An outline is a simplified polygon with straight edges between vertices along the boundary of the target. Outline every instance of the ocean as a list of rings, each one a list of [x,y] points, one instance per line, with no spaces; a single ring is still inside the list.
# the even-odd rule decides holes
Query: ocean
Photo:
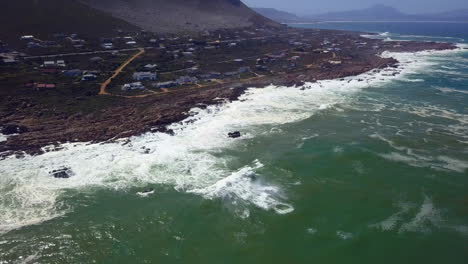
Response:
[[[400,61],[397,75],[390,69],[342,79],[309,83],[301,87],[278,87],[252,88],[237,101],[192,111],[192,116],[183,122],[171,125],[176,135],[149,133],[114,143],[100,144],[78,143],[63,144],[63,149],[37,156],[9,157],[0,161],[0,263],[375,263],[468,263],[468,48],[468,24],[446,23],[324,23],[294,26],[374,32],[376,37],[388,40],[432,40],[458,43],[459,49],[451,51],[408,53],[383,53]],[[70,179],[54,179],[48,172],[67,166],[74,173]],[[240,130],[242,138],[228,139],[227,133]]]

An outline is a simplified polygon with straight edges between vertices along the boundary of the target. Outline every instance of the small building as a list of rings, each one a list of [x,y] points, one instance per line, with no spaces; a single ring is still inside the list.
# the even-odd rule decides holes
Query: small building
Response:
[[[114,47],[113,43],[103,43],[101,46],[105,49],[113,49]]]
[[[42,41],[41,44],[42,47],[56,47],[60,46],[57,42],[53,41]]]
[[[144,69],[147,70],[152,70],[156,68],[157,66],[157,64],[148,64],[144,66]]]
[[[259,71],[269,71],[269,68],[267,66],[263,65],[256,65],[256,69]]]
[[[199,72],[199,68],[195,66],[190,68],[189,68],[185,70],[188,74],[195,74]]]
[[[97,76],[94,74],[86,73],[88,74],[84,74],[81,79],[81,81],[91,81],[96,80]]]
[[[64,75],[70,77],[75,77],[80,76],[82,75],[82,71],[78,69],[75,69],[71,70],[67,70],[63,72]]]
[[[10,64],[8,65],[14,64],[18,63],[16,62],[18,61],[13,58],[5,58],[2,60],[4,64]]]
[[[44,61],[43,63],[43,67],[54,67],[56,66],[56,62],[54,61]]]
[[[34,86],[35,89],[52,89],[56,88],[56,85],[55,84],[43,83],[35,83]]]
[[[101,57],[95,56],[97,57],[93,57],[89,59],[91,62],[96,63],[103,61],[103,58]]]
[[[56,63],[57,66],[60,67],[66,67],[66,65],[64,60],[57,60]]]
[[[176,80],[176,83],[180,84],[178,85],[190,84],[198,82],[198,79],[195,77],[186,76],[182,76],[180,77]]]
[[[211,72],[209,73],[212,77],[213,78],[218,78],[222,77],[222,74],[219,72]]]
[[[132,40],[133,41],[128,41],[127,40],[126,45],[132,46],[135,46],[137,43],[136,42]]]
[[[167,88],[174,87],[178,85],[178,83],[174,81],[169,81],[165,82],[160,82],[153,85],[155,88],[159,88],[159,89],[163,88]]]
[[[340,61],[334,60],[330,60],[329,63],[335,65],[339,65],[343,63]]]
[[[294,56],[289,59],[292,61],[298,61],[300,58],[300,56]]]
[[[153,81],[157,79],[157,75],[156,73],[148,72],[135,72],[133,75],[133,79],[139,81]]]
[[[68,37],[67,39],[71,44],[76,45],[81,45],[85,43],[85,41],[81,39],[76,39],[72,37]]]
[[[41,44],[37,42],[32,41],[27,43],[27,47],[28,49],[39,48],[43,46]]]
[[[233,62],[240,63],[241,63],[245,60],[241,59],[234,59]]]
[[[234,77],[239,75],[239,72],[238,71],[234,71],[232,72],[228,72],[224,73],[224,76],[227,77]]]
[[[237,45],[237,43],[233,42],[234,43],[229,43],[228,46],[231,47],[236,47]]]
[[[145,88],[141,82],[134,82],[132,83],[128,83],[123,85],[122,88],[123,91],[140,90],[146,89]]]
[[[201,74],[197,76],[202,80],[208,80],[212,79],[211,75],[209,74]]]
[[[251,68],[247,66],[243,66],[245,67],[241,67],[238,69],[238,73],[244,73],[251,72]]]
[[[29,41],[34,39],[34,36],[32,35],[23,35],[25,36],[21,36],[20,39],[20,40],[24,40]]]
[[[210,80],[220,78],[222,77],[222,74],[218,72],[209,72],[211,73],[203,74],[198,75],[199,78],[203,80]]]

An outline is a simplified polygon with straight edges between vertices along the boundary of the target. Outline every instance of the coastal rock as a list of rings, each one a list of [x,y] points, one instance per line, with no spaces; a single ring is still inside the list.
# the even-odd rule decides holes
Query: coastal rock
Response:
[[[228,136],[231,138],[237,138],[241,137],[241,133],[238,131],[234,132],[228,133]]]
[[[62,179],[66,179],[70,178],[73,174],[71,170],[68,168],[63,168],[55,170],[54,170],[49,173],[55,178]]]
[[[137,192],[137,195],[144,197],[148,196],[152,194],[154,194],[154,190],[153,188],[149,188],[147,189],[146,189],[141,192]]]

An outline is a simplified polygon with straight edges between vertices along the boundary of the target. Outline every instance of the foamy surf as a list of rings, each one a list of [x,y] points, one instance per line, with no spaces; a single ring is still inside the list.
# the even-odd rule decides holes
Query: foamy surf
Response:
[[[69,190],[82,191],[94,188],[104,188],[124,191],[134,187],[144,187],[150,184],[161,184],[173,186],[176,190],[202,196],[208,199],[223,199],[252,205],[265,210],[270,210],[279,214],[286,214],[294,211],[294,206],[288,203],[282,187],[271,183],[258,172],[261,168],[261,160],[233,169],[228,165],[236,157],[218,155],[224,150],[233,149],[241,150],[246,148],[245,142],[259,135],[282,133],[275,127],[307,119],[319,112],[334,108],[339,104],[351,100],[352,95],[367,87],[377,87],[391,80],[396,80],[425,63],[424,58],[435,53],[428,53],[415,58],[402,55],[398,74],[394,77],[395,69],[391,68],[337,80],[327,80],[314,83],[308,83],[302,87],[286,87],[270,86],[259,89],[249,89],[238,101],[211,106],[206,109],[192,109],[192,116],[182,122],[171,125],[170,129],[174,130],[174,136],[161,133],[149,133],[114,143],[100,144],[74,143],[63,144],[61,150],[47,152],[43,155],[18,158],[12,156],[0,161],[0,210],[5,213],[0,214],[0,232],[4,233],[20,227],[38,223],[64,215],[73,209],[62,201],[70,194]],[[49,172],[64,167],[68,168],[75,174],[68,179],[57,179],[51,176]],[[240,131],[244,137],[238,139],[229,139],[226,134],[233,131]],[[244,218],[249,216],[249,212],[242,210]],[[395,56],[395,53],[385,55]]]
[[[467,234],[465,231],[466,226],[449,223],[445,217],[442,210],[436,207],[431,197],[425,195],[423,201],[419,204],[407,202],[399,202],[394,205],[398,208],[398,211],[392,215],[378,223],[369,225],[372,228],[376,228],[386,232],[395,231],[400,234],[409,232],[416,233],[429,233],[441,229],[447,229],[456,231],[463,235]]]

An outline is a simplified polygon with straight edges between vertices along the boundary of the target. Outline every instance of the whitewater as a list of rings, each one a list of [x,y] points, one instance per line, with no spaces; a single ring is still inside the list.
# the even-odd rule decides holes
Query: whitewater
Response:
[[[415,53],[383,53],[382,57],[393,57],[400,61],[399,67],[373,71],[357,76],[334,80],[324,80],[298,87],[272,86],[248,89],[238,100],[210,106],[205,109],[195,108],[191,110],[190,117],[183,121],[169,126],[175,134],[149,133],[110,143],[93,144],[89,143],[68,143],[60,145],[60,150],[48,151],[41,155],[9,156],[0,161],[0,235],[25,226],[38,225],[45,221],[64,216],[76,209],[68,201],[80,193],[92,194],[103,189],[125,192],[155,184],[171,186],[177,191],[198,195],[207,199],[220,199],[235,206],[238,217],[249,218],[249,205],[279,214],[289,214],[295,210],[295,205],[288,201],[289,194],[283,190],[283,186],[261,175],[264,165],[260,159],[253,159],[246,163],[241,163],[235,154],[247,150],[251,141],[259,137],[281,133],[281,128],[287,124],[297,123],[330,110],[340,111],[340,107],[352,104],[356,94],[369,87],[375,88],[397,81],[416,82],[409,75],[425,69],[429,69],[448,56],[456,59],[466,45],[454,51],[430,51]],[[468,166],[463,160],[441,156],[422,156],[397,148],[401,153],[383,153],[382,157],[419,166],[433,166],[434,160],[440,163],[439,168],[464,172]],[[456,119],[463,123],[457,132],[468,142],[466,136],[468,120],[466,115],[456,115],[438,110],[437,114]],[[73,176],[67,179],[55,179],[49,172],[62,168],[69,168]],[[427,112],[427,108],[417,109],[413,107],[409,111],[432,116],[435,112]],[[234,131],[241,131],[241,139],[228,139],[227,134]],[[446,88],[436,87],[444,93],[455,92]],[[373,135],[377,139],[390,141],[378,135]],[[344,232],[338,235],[347,238]],[[409,225],[400,230],[410,229]],[[393,226],[384,222],[383,226]]]

